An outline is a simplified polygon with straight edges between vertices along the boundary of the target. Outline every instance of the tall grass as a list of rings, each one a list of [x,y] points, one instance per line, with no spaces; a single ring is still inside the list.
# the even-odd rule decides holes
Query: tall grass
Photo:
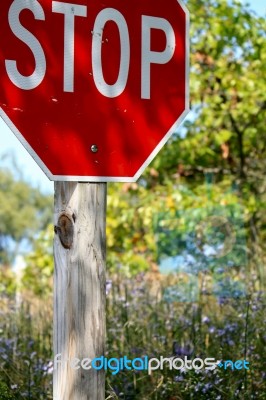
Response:
[[[255,284],[256,278],[247,281],[245,293],[230,295],[230,293],[221,297],[212,293],[206,284],[208,276],[199,276],[199,292],[196,299],[186,298],[182,300],[173,294],[181,284],[175,276],[163,277],[159,274],[149,275],[140,274],[134,278],[122,278],[118,273],[111,277],[107,287],[107,357],[122,357],[126,355],[130,358],[147,356],[152,357],[181,357],[197,358],[213,357],[220,360],[229,360],[246,359],[250,364],[250,370],[225,370],[217,368],[213,371],[196,371],[190,370],[172,371],[167,368],[155,371],[149,376],[146,371],[122,371],[116,375],[107,371],[106,399],[146,400],[215,399],[241,399],[266,399],[265,347],[266,343],[265,324],[266,320],[265,305],[265,293]],[[22,299],[19,305],[10,300],[2,299],[1,310],[0,341],[0,400],[17,399],[52,400],[52,300]]]

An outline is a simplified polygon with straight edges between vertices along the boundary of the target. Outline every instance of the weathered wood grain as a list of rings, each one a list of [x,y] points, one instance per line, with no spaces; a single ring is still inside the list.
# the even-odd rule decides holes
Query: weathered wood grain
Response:
[[[55,210],[54,217],[55,227],[54,250],[55,267],[54,278],[54,355],[61,354],[63,360],[72,359],[76,357],[80,359],[98,357],[104,354],[105,340],[105,282],[106,238],[105,232],[106,216],[106,183],[98,183],[55,182]],[[86,370],[80,368],[76,370],[72,369],[69,362],[63,362],[54,368],[53,385],[53,400],[103,400],[105,396],[105,377],[104,370],[96,371],[92,369]]]

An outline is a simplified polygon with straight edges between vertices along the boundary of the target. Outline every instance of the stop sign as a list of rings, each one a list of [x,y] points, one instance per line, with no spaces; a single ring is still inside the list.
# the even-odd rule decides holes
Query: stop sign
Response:
[[[0,112],[2,117],[51,180],[100,181],[135,181],[182,121],[189,111],[188,76],[188,12],[181,0],[104,0],[67,0],[63,1],[41,0],[0,0]]]

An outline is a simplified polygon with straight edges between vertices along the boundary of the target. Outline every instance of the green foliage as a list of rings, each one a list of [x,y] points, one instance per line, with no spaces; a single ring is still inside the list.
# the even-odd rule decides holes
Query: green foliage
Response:
[[[16,180],[12,174],[6,170],[1,169],[0,172],[0,262],[12,262],[18,249],[18,244],[24,239],[31,241],[36,233],[47,226],[48,221],[51,220],[52,212],[52,200],[50,196],[44,195],[39,191],[26,182],[20,180]]]
[[[4,382],[0,382],[0,392],[1,400],[15,400],[17,397],[12,393],[8,387]]]
[[[17,289],[17,281],[15,273],[12,270],[9,265],[0,265],[0,295],[10,296],[14,295]]]
[[[266,110],[266,22],[264,18],[259,18],[239,1],[211,0],[197,1],[189,0],[188,4],[191,20],[191,114],[183,128],[170,140],[136,184],[109,185],[107,230],[109,250],[112,254],[111,268],[116,263],[126,264],[129,270],[136,272],[134,259],[143,259],[142,265],[138,260],[139,269],[148,267],[152,262],[156,262],[156,251],[155,234],[153,222],[161,212],[168,212],[174,216],[177,210],[204,209],[206,201],[211,208],[218,204],[226,207],[240,202],[243,209],[243,224],[246,229],[247,245],[251,254],[260,252],[261,262],[265,257],[265,248],[266,222],[265,218],[266,184],[265,172],[266,162],[266,134],[265,130]],[[206,189],[206,181],[211,186],[211,190]]]
[[[187,6],[190,10],[191,20],[191,104],[193,112],[187,125],[187,132],[184,139],[177,135],[162,153],[154,162],[154,167],[161,170],[162,178],[165,170],[171,173],[181,172],[182,176],[194,176],[205,169],[213,169],[222,175],[229,173],[236,177],[250,176],[251,172],[261,179],[265,164],[262,155],[262,151],[265,157],[265,134],[266,84],[265,80],[266,70],[265,53],[266,55],[265,19],[253,16],[240,2],[234,1],[232,5],[225,1],[189,1]]]
[[[112,270],[119,264],[124,272],[127,274],[133,275],[142,270],[148,270],[151,260],[151,256],[155,249],[153,233],[151,229],[153,212],[148,200],[153,200],[153,194],[148,192],[143,188],[138,188],[136,194],[130,188],[128,191],[128,185],[124,185],[124,190],[118,194],[118,190],[122,187],[118,185],[110,185],[108,188],[107,213],[107,246],[109,253],[107,256],[108,265]]]
[[[37,238],[34,243],[34,250],[25,258],[26,264],[26,268],[24,269],[21,283],[23,288],[24,288],[38,296],[45,298],[51,294],[52,288],[53,262],[53,249],[52,245],[53,233],[53,226],[50,224],[47,228],[47,230],[41,232]]]

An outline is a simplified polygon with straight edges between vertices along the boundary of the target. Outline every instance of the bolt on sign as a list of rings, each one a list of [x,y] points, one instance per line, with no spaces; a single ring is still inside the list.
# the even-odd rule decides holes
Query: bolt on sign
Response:
[[[51,180],[94,181],[135,181],[184,119],[189,110],[188,67],[189,50],[188,41],[189,19],[188,12],[181,0],[108,0],[104,2],[88,0],[55,1],[49,0],[1,0],[0,7],[0,115]]]

